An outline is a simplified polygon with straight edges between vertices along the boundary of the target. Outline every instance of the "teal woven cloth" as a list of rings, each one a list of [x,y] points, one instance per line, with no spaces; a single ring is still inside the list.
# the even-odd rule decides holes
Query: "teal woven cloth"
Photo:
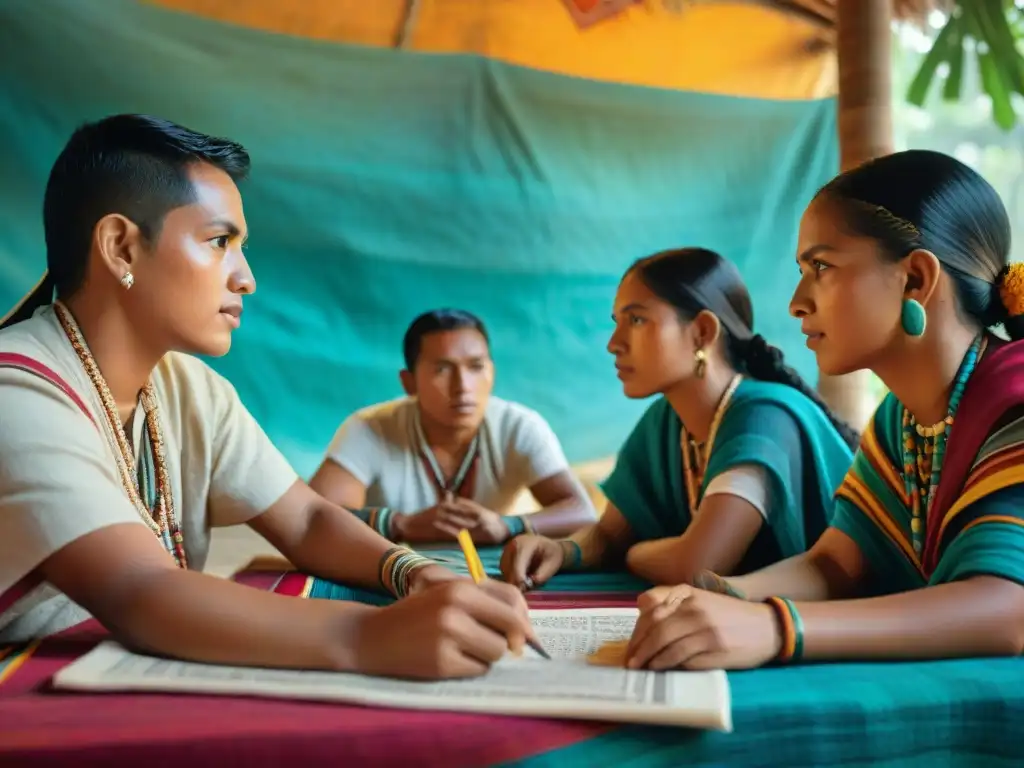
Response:
[[[729,673],[734,729],[730,734],[671,728],[624,726],[595,734],[593,726],[580,723],[580,739],[565,746],[544,749],[507,764],[532,768],[571,766],[630,768],[677,768],[681,766],[832,766],[876,768],[1010,768],[1024,765],[1024,742],[1017,733],[1024,716],[1024,660],[1013,658],[903,663],[825,664]],[[573,573],[556,576],[540,592],[603,593],[636,593],[647,586],[626,573]],[[383,604],[391,601],[385,595],[316,580],[310,596]],[[459,549],[433,548],[421,550],[457,571],[467,572]],[[498,576],[499,548],[479,551],[489,575]]]
[[[636,594],[648,588],[649,584],[623,571],[608,572],[580,572],[559,574],[537,591],[543,592],[598,593],[609,593]],[[340,584],[316,578],[308,596],[313,598],[357,601],[375,605],[384,605],[394,601],[391,596],[383,593]],[[469,572],[461,549],[447,546],[421,546],[416,550],[439,562],[456,573],[467,576]],[[501,578],[499,565],[502,549],[498,547],[481,548],[478,552],[489,577]]]
[[[1024,665],[1018,658],[914,663],[821,665],[730,673],[734,728],[732,733],[698,732],[668,728],[628,726],[512,763],[533,768],[548,766],[612,766],[619,768],[676,768],[680,766],[786,766],[831,766],[883,768],[999,768],[1024,765],[1024,745],[1018,733],[1024,714]]]

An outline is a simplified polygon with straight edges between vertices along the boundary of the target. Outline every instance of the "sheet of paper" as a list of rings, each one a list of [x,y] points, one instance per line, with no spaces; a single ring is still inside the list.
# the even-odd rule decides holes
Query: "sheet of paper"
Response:
[[[605,643],[629,639],[639,612],[634,608],[608,608],[599,609],[535,610],[530,613],[532,622],[545,649],[553,658],[584,658],[592,654]]]
[[[331,672],[253,668],[199,664],[138,655],[108,641],[59,672],[53,681],[57,688],[100,691],[155,691],[335,701],[375,706],[677,725],[731,731],[731,707],[727,677],[723,671],[658,673],[588,665],[584,655],[601,642],[600,638],[631,629],[636,611],[632,609],[591,609],[574,611],[531,611],[544,647],[556,657],[551,662],[526,654],[521,658],[506,657],[483,676],[467,680],[423,682]]]

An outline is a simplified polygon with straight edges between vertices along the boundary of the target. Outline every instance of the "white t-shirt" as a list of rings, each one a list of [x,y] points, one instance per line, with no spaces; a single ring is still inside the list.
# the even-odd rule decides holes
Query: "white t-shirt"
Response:
[[[145,524],[123,488],[117,469],[115,447],[98,428],[106,417],[99,397],[52,310],[49,306],[28,320],[0,332],[0,353],[19,353],[52,369],[75,391],[91,413],[96,426],[63,391],[38,376],[15,368],[0,367],[0,606],[10,602],[16,587],[53,553],[86,534],[117,523]],[[239,399],[232,385],[197,358],[172,352],[159,363],[152,376],[163,435],[176,516],[180,523],[190,569],[202,570],[209,551],[211,527],[241,524],[269,509],[298,478]],[[88,613],[45,583],[29,591],[0,614],[0,642],[21,641],[63,630],[88,618]],[[140,405],[130,426],[138,452],[145,418]]]
[[[417,428],[418,404],[415,398],[400,398],[359,410],[343,422],[329,445],[326,456],[350,473],[367,488],[365,506],[388,507],[410,515],[438,503],[438,488],[422,457],[420,433]],[[557,437],[542,416],[524,406],[491,396],[479,433],[479,464],[472,479],[472,491],[467,488],[461,494],[502,515],[509,513],[519,492],[567,469],[569,465]]]

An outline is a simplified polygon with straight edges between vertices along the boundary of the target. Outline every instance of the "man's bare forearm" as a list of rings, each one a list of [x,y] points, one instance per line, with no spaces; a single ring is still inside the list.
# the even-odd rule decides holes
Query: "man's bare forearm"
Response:
[[[304,536],[290,555],[293,564],[301,570],[333,581],[373,588],[380,588],[379,571],[381,559],[387,551],[395,545],[374,531],[354,515],[325,501],[310,510]]]
[[[357,645],[360,620],[369,613],[380,609],[349,602],[299,599],[266,592],[198,572],[167,569],[146,576],[133,588],[122,593],[117,603],[97,611],[97,618],[122,641],[143,651],[201,662],[258,666],[357,671]]]

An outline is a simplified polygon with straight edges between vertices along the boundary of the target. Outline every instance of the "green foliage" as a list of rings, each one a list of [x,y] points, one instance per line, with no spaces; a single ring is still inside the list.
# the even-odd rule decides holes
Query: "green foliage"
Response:
[[[1018,0],[960,0],[951,12],[907,90],[907,101],[916,106],[923,107],[934,79],[944,69],[943,100],[954,101],[961,99],[966,59],[973,53],[984,92],[991,98],[993,117],[999,127],[1009,132],[1017,123],[1014,98],[1024,97],[1024,57],[1021,53],[1021,42],[1024,37],[1024,13]]]

